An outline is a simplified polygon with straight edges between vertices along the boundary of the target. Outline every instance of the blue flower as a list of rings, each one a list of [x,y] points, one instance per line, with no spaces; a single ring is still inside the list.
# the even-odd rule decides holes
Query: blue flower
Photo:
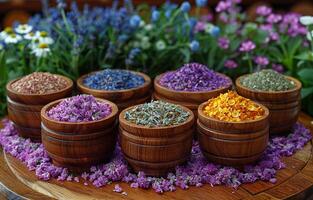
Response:
[[[199,50],[200,46],[199,42],[195,40],[193,40],[189,45],[192,52],[195,52]]]
[[[172,13],[172,11],[171,10],[167,10],[165,13],[166,18],[170,18]]]
[[[182,3],[180,7],[180,8],[182,12],[186,12],[186,13],[190,11],[191,7],[190,3],[186,1]]]
[[[207,4],[207,0],[196,0],[196,5],[199,7],[205,7]]]
[[[156,10],[155,9],[152,13],[152,21],[154,22],[158,20],[160,16],[160,12]]]
[[[133,27],[137,28],[140,24],[141,20],[140,16],[136,15],[135,15],[131,17],[130,20],[130,26]]]
[[[215,37],[217,37],[220,33],[220,28],[218,26],[214,26],[211,30],[211,35]]]
[[[57,6],[59,9],[63,9],[66,8],[66,4],[64,0],[57,0]]]

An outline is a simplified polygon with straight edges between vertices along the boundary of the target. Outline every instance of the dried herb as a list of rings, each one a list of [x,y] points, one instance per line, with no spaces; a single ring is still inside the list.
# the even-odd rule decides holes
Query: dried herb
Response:
[[[13,90],[19,93],[26,94],[44,94],[56,92],[61,90],[67,87],[68,83],[68,81],[61,77],[54,74],[49,73],[45,72],[35,72],[33,73],[28,75],[15,82],[11,85]]]
[[[126,120],[136,124],[151,127],[162,127],[176,125],[180,124],[186,121],[189,117],[190,116],[189,112],[185,111],[181,106],[161,101],[151,101],[153,102],[143,104],[136,106],[132,109],[126,112],[124,117]]]
[[[241,84],[246,87],[251,89],[265,91],[284,91],[289,90],[295,88],[295,83],[292,81],[288,79],[283,75],[271,69],[266,69],[259,71],[244,77],[240,80]]]

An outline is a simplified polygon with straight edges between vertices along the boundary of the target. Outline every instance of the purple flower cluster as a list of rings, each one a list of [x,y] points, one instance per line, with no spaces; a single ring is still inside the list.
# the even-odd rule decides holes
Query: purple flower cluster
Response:
[[[220,37],[218,40],[218,46],[223,49],[228,49],[230,44],[230,42],[228,38],[224,37]]]
[[[230,80],[208,68],[207,66],[197,63],[190,63],[184,65],[180,68],[178,70],[165,73],[161,78],[159,82],[162,86],[178,91],[209,91],[228,86],[232,84]]]
[[[269,61],[267,57],[261,56],[257,56],[254,58],[254,62],[258,65],[263,66],[267,66],[269,63]]]
[[[300,124],[296,124],[291,134],[286,137],[274,137],[270,139],[267,149],[257,164],[245,166],[244,170],[240,171],[235,168],[217,165],[210,162],[205,159],[200,150],[198,143],[194,141],[192,149],[191,156],[187,164],[176,167],[175,172],[169,173],[165,178],[148,177],[142,172],[135,174],[130,172],[126,162],[122,156],[121,148],[117,145],[113,158],[109,163],[91,167],[89,172],[83,172],[80,176],[81,177],[70,175],[67,169],[54,166],[47,154],[42,144],[37,143],[33,143],[28,139],[24,139],[18,136],[17,132],[12,123],[7,120],[3,122],[4,128],[0,130],[0,143],[5,151],[15,157],[26,165],[30,171],[35,171],[37,178],[44,180],[48,180],[52,178],[56,178],[60,181],[70,181],[81,182],[85,185],[93,184],[94,186],[99,187],[118,181],[129,183],[132,188],[153,188],[156,192],[161,193],[168,191],[175,191],[177,187],[187,189],[191,186],[201,187],[203,184],[218,185],[227,185],[235,188],[244,183],[252,183],[258,180],[268,181],[275,183],[277,170],[286,167],[280,158],[283,156],[290,156],[298,150],[302,149],[312,138],[310,131]],[[121,193],[124,190],[117,184],[114,188],[115,192]],[[124,191],[122,194],[127,195]]]
[[[256,48],[256,46],[251,40],[247,40],[249,41],[242,42],[239,49],[240,52],[249,52]]]
[[[272,9],[270,7],[264,6],[259,6],[256,11],[257,14],[261,16],[267,16],[272,13]]]
[[[96,98],[91,95],[76,95],[78,96],[71,97],[61,101],[58,105],[50,109],[47,113],[48,117],[55,120],[59,121],[68,122],[79,122],[94,121],[99,120],[106,117],[111,114],[112,110],[111,106],[106,103],[101,103],[96,100]]]
[[[226,60],[224,64],[225,67],[229,69],[234,69],[238,67],[238,64],[233,60]]]

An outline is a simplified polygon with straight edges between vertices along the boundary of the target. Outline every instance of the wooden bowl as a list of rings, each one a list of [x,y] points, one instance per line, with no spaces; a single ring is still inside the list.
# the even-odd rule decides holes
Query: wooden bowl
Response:
[[[301,107],[301,82],[296,79],[292,77],[286,76],[288,79],[293,81],[297,86],[293,89],[285,91],[271,92],[254,90],[243,86],[240,82],[241,79],[248,75],[244,75],[236,79],[236,90],[240,95],[258,102],[265,106],[269,109],[270,113],[269,119],[270,129],[270,134],[289,134],[293,126],[297,122]]]
[[[97,99],[97,101],[107,103],[112,107],[112,113],[108,116],[100,120],[87,122],[64,122],[51,119],[47,116],[47,112],[53,107],[60,103],[63,99],[49,103],[41,111],[42,127],[41,125],[42,137],[42,142],[48,154],[52,159],[53,163],[59,166],[66,167],[76,172],[80,172],[88,168],[92,165],[98,164],[103,162],[109,160],[113,153],[116,144],[117,118],[118,109],[116,105],[109,101],[101,99]]]
[[[181,108],[190,113],[190,117],[183,123],[178,125],[165,127],[152,127],[152,128],[145,126],[137,125],[126,120],[124,118],[126,112],[134,107],[134,106],[122,111],[119,116],[119,138],[122,151],[126,159],[135,172],[144,171],[146,175],[153,176],[164,176],[170,171],[174,170],[176,166],[186,161],[190,155],[192,145],[194,118],[192,111],[185,107]]]
[[[197,110],[199,105],[203,102],[208,100],[208,99],[216,97],[222,93],[224,93],[232,89],[232,84],[226,87],[217,89],[216,90],[206,91],[197,91],[193,92],[187,91],[176,91],[165,87],[159,84],[160,80],[165,73],[158,75],[154,80],[154,90],[153,98],[157,100],[161,100],[176,104],[178,104],[186,107],[193,111],[196,117],[197,117]],[[223,74],[219,73],[218,74],[228,79],[229,79],[231,83],[233,81],[227,76]]]
[[[203,111],[204,107],[208,104],[205,102],[198,107],[198,119],[197,123],[198,137],[199,144],[203,154],[208,159],[221,165],[241,166],[252,163],[258,160],[265,150],[267,146],[269,134],[269,122],[268,124],[269,111],[265,106],[258,104],[266,111],[263,117],[257,120],[253,120],[240,122],[229,122],[223,121],[206,116]]]
[[[41,121],[40,116],[40,112],[43,106],[53,101],[58,99],[67,97],[71,95],[73,88],[73,84],[72,80],[66,77],[60,75],[56,75],[68,81],[68,86],[65,88],[57,92],[50,93],[38,95],[34,94],[22,94],[17,92],[12,89],[12,84],[20,79],[13,80],[6,84],[7,95],[8,115],[10,120],[14,123],[15,127],[18,131],[19,135],[26,138],[30,138],[32,141],[39,142],[41,141],[41,132],[40,125]]]
[[[104,90],[92,89],[88,87],[83,84],[83,80],[87,77],[97,72],[93,72],[82,76],[77,80],[77,84],[78,90],[82,93],[86,94],[90,94],[96,97],[106,99],[111,101],[117,104],[117,105],[120,110],[128,107],[134,105],[138,104],[143,103],[150,100],[151,96],[151,81],[150,77],[143,73],[139,72],[131,71],[131,72],[141,76],[143,77],[145,81],[144,84],[138,87],[130,89],[120,90],[116,90],[112,91],[108,90]]]

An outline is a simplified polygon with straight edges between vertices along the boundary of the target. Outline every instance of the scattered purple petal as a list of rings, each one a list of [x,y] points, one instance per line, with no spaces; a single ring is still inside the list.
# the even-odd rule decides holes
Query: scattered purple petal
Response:
[[[53,178],[62,181],[79,181],[79,177],[83,179],[83,185],[88,185],[88,180],[96,187],[101,187],[119,181],[129,183],[132,188],[152,188],[158,193],[162,193],[170,191],[175,191],[177,187],[183,189],[187,189],[191,186],[200,187],[206,183],[212,186],[219,185],[226,185],[237,189],[242,183],[252,183],[258,180],[268,181],[272,183],[277,183],[276,174],[278,170],[286,167],[281,158],[283,156],[290,156],[298,150],[302,149],[312,138],[311,132],[302,125],[298,123],[294,125],[294,130],[287,136],[276,136],[270,139],[268,146],[258,163],[254,165],[247,165],[243,171],[230,167],[213,164],[205,159],[200,150],[198,143],[194,141],[192,149],[191,156],[187,164],[176,167],[175,173],[168,173],[167,177],[161,178],[147,176],[142,172],[135,174],[131,173],[123,156],[120,147],[117,146],[112,160],[108,163],[98,165],[90,168],[90,172],[84,172],[78,177],[68,173],[67,169],[54,166],[47,154],[42,144],[36,143],[32,143],[29,139],[25,139],[18,136],[16,130],[10,121],[3,120],[4,128],[0,130],[0,143],[4,151],[15,157],[27,166],[30,171],[35,171],[36,176],[40,179],[46,181]],[[122,189],[117,183],[114,188],[114,191],[121,193]],[[128,195],[125,191],[124,195]]]

